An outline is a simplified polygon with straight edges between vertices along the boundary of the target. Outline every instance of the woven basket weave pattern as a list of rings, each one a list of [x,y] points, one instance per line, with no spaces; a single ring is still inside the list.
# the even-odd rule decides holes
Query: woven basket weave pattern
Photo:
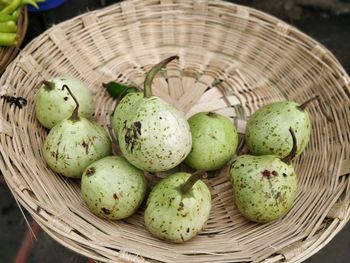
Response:
[[[350,79],[333,55],[321,45],[294,28],[277,19],[256,10],[220,1],[152,0],[134,0],[120,3],[101,10],[87,13],[53,27],[27,45],[1,78],[1,94],[21,96],[27,98],[28,104],[24,110],[0,101],[0,167],[13,194],[50,236],[73,250],[102,262],[118,262],[123,260],[132,262],[155,261],[178,262],[231,262],[254,261],[277,262],[283,260],[302,261],[323,247],[350,219],[350,181],[347,175],[350,171],[350,117]],[[217,177],[206,181],[212,191],[213,203],[210,219],[202,233],[185,244],[176,245],[161,241],[151,236],[144,227],[142,209],[128,220],[113,222],[100,219],[89,212],[80,195],[80,182],[59,177],[46,166],[41,150],[47,133],[35,119],[34,99],[39,81],[61,75],[70,75],[83,80],[94,93],[95,113],[94,119],[108,128],[109,118],[115,104],[102,87],[102,83],[113,80],[142,87],[145,74],[150,67],[164,58],[175,54],[179,55],[180,61],[171,62],[155,79],[153,85],[154,93],[186,113],[188,117],[199,111],[213,111],[227,115],[234,120],[240,132],[244,133],[245,121],[256,109],[268,103],[286,99],[302,102],[318,94],[335,122],[328,122],[317,104],[310,105],[308,109],[312,119],[313,128],[311,141],[303,155],[296,160],[296,171],[299,177],[298,196],[291,211],[280,220],[266,224],[251,223],[241,216],[234,204],[227,169],[223,169]]]

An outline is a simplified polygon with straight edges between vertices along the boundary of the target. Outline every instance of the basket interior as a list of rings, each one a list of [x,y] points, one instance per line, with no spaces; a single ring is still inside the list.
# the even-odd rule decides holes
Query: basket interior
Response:
[[[349,136],[350,114],[349,77],[330,52],[316,42],[290,26],[270,16],[249,8],[219,1],[143,1],[139,0],[123,2],[98,11],[90,12],[53,27],[26,46],[1,79],[1,94],[25,97],[29,102],[23,110],[1,101],[0,167],[14,195],[51,236],[69,248],[100,261],[114,260],[184,262],[235,262],[267,260],[273,262],[286,259],[296,261],[304,259],[322,247],[349,220],[350,181],[342,170],[342,161],[350,158]],[[252,223],[243,218],[235,207],[227,168],[221,170],[215,178],[206,180],[213,197],[211,216],[203,232],[185,244],[173,244],[161,241],[151,236],[144,227],[143,208],[127,220],[112,222],[98,218],[89,212],[80,195],[80,182],[58,176],[46,166],[41,151],[47,132],[36,120],[34,109],[35,93],[41,80],[63,75],[76,77],[84,81],[94,93],[95,114],[93,119],[108,128],[110,115],[116,103],[102,87],[102,83],[113,80],[142,87],[145,74],[150,67],[164,58],[176,54],[181,60],[172,62],[154,79],[153,92],[184,112],[188,117],[199,111],[214,111],[230,117],[237,125],[239,132],[244,133],[245,121],[258,108],[268,103],[288,99],[301,103],[317,94],[335,120],[329,123],[316,103],[308,107],[313,127],[311,140],[304,153],[294,163],[299,177],[297,198],[290,212],[278,221],[265,224]]]

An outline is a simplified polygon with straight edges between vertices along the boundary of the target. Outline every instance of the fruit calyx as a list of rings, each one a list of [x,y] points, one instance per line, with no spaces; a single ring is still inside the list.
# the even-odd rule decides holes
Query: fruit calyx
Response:
[[[66,84],[65,83],[62,87],[62,90],[67,89],[67,91],[68,91],[70,95],[73,99],[76,104],[76,106],[73,111],[71,117],[69,119],[73,121],[75,121],[79,120],[78,113],[79,107],[79,103],[75,96],[74,95]]]
[[[297,151],[297,141],[295,133],[293,128],[291,127],[290,126],[289,131],[292,137],[293,143],[292,148],[289,154],[280,160],[283,161],[285,163],[289,164],[291,160],[293,160],[296,155]]]
[[[175,55],[165,59],[157,64],[151,68],[151,70],[147,73],[146,78],[144,82],[144,97],[147,98],[151,97],[153,95],[152,92],[152,83],[154,78],[159,71],[174,59],[179,59],[179,56]]]
[[[180,186],[180,192],[184,195],[190,192],[194,185],[198,180],[202,179],[202,177],[207,173],[204,171],[197,171],[192,174],[191,175],[185,183]]]

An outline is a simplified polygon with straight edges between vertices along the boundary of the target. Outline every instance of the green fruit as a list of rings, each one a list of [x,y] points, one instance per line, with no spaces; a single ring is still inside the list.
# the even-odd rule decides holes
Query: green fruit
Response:
[[[126,107],[122,109],[116,109],[114,126],[117,131],[117,136],[122,153],[129,162],[140,169],[151,172],[159,172],[168,170],[176,166],[182,162],[191,150],[192,139],[189,126],[184,114],[158,97],[152,96],[151,89],[151,83],[156,73],[169,62],[178,57],[174,56],[169,58],[154,66],[147,75],[145,82],[144,97],[140,98],[136,94],[127,96],[121,101],[121,105]],[[123,102],[124,100],[132,98],[130,102]]]
[[[230,177],[233,188],[234,197],[236,205],[242,214],[250,220],[257,222],[267,222],[278,219],[287,213],[290,209],[296,196],[297,188],[297,177],[292,166],[287,163],[295,156],[296,148],[296,142],[294,136],[292,150],[287,157],[282,160],[273,155],[254,156],[250,155],[243,155],[238,157],[232,165],[230,171]]]
[[[200,180],[197,175],[191,175],[187,173],[179,172],[162,179],[152,190],[147,201],[147,207],[144,215],[146,228],[150,231],[152,235],[164,240],[179,243],[189,240],[202,230],[209,217],[211,206],[211,195],[209,190],[205,183]]]
[[[36,116],[39,122],[46,128],[50,129],[63,120],[70,117],[75,107],[74,100],[70,96],[68,92],[63,89],[64,85],[68,86],[74,94],[77,94],[77,99],[79,103],[79,116],[89,119],[93,112],[93,99],[91,93],[80,80],[69,77],[56,77],[49,81],[45,81],[43,85],[39,89],[36,95],[35,102],[35,106]]]
[[[143,98],[143,93],[137,92],[135,93],[129,93],[119,102],[117,107],[113,115],[112,122],[112,127],[114,131],[115,134],[117,135],[119,131],[119,128],[123,126],[122,125],[127,115],[131,112],[135,110],[134,106],[137,102]]]
[[[85,171],[82,176],[81,185],[82,196],[88,207],[94,214],[100,217],[114,220],[126,218],[134,214],[141,204],[146,194],[147,182],[143,172],[128,163],[125,158],[116,156],[109,156],[92,163]]]
[[[246,128],[246,142],[249,149],[253,155],[261,155],[272,154],[281,157],[286,156],[290,151],[292,147],[292,140],[288,131],[289,127],[293,127],[298,142],[297,149],[297,156],[304,150],[310,139],[311,125],[308,113],[305,110],[301,105],[291,101],[284,101],[266,105],[255,112],[248,120]]]
[[[188,122],[191,130],[192,138],[192,147],[191,151],[184,161],[187,165],[197,170],[212,171],[223,167],[232,157],[237,147],[238,141],[238,136],[236,128],[230,119],[220,114],[209,112],[210,113],[200,112],[189,118]]]
[[[100,126],[82,117],[78,117],[78,111],[79,105],[77,102],[77,107],[75,108],[71,117],[62,121],[57,125],[51,129],[44,143],[43,154],[44,158],[51,169],[64,176],[74,178],[80,178],[85,168],[95,161],[111,154],[111,142],[106,131]]]

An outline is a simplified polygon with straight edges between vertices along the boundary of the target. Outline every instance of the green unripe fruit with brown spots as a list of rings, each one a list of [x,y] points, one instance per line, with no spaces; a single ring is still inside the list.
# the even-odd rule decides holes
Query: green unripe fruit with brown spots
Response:
[[[287,213],[290,209],[295,198],[297,186],[297,176],[294,171],[293,167],[284,163],[278,158],[272,155],[257,156],[247,155],[243,155],[238,157],[230,171],[230,176],[234,191],[235,204],[243,215],[250,220],[257,222],[268,222],[279,218]]]
[[[180,172],[171,175],[163,179],[154,187],[147,200],[147,207],[144,215],[146,228],[150,231],[152,235],[164,240],[177,243],[181,243],[190,239],[199,233],[209,218],[211,207],[211,195],[209,190],[205,183],[199,179],[198,175]]]
[[[113,156],[109,156],[92,163],[85,171],[82,177],[81,186],[82,196],[88,207],[94,214],[100,217],[115,220],[126,218],[134,214],[141,204],[146,194],[147,182],[143,172],[130,164],[124,157]]]
[[[237,131],[232,121],[226,117],[217,113],[207,112],[201,112],[194,115],[187,120],[190,126],[192,137],[192,147],[191,151],[184,161],[187,165],[197,170],[210,171],[220,169],[231,159],[237,147],[238,141],[238,136]]]
[[[173,56],[161,62],[153,67],[149,72],[146,77],[144,85],[144,97],[140,98],[135,94],[127,95],[121,102],[120,106],[125,108],[120,110],[118,105],[115,114],[114,129],[117,133],[117,136],[121,152],[129,162],[138,168],[150,172],[160,172],[168,170],[180,164],[186,157],[191,150],[192,140],[189,126],[184,114],[158,97],[152,95],[151,88],[151,84],[154,77],[159,70],[172,60],[179,57]],[[122,102],[128,100],[132,97],[133,99],[129,102]]]
[[[294,138],[292,150],[289,155],[281,160],[277,157],[273,155],[254,156],[250,155],[246,155],[238,156],[232,165],[230,171],[230,177],[233,189],[235,204],[242,214],[249,220],[263,223],[275,220],[285,215],[291,208],[296,196],[297,188],[297,176],[292,166],[287,163],[295,156],[296,150],[296,143]]]
[[[62,89],[64,85],[67,85],[73,93],[77,95],[77,99],[79,103],[79,116],[89,119],[93,113],[93,99],[91,91],[85,87],[85,86],[80,80],[70,77],[57,77],[44,82],[37,92],[35,100],[35,106],[36,116],[39,122],[45,127],[49,129],[53,128],[57,124],[61,121],[70,117],[76,105],[74,101],[66,90]]]
[[[142,92],[136,92],[134,93],[128,93],[118,104],[114,112],[112,120],[112,127],[114,131],[115,134],[118,135],[120,127],[122,127],[126,117],[131,112],[135,110],[135,109],[134,105],[140,100],[144,97]]]
[[[76,99],[69,89],[67,88],[76,102],[76,107],[73,112],[71,117],[62,121],[52,128],[44,142],[43,155],[49,167],[56,172],[64,176],[74,178],[80,178],[86,167],[95,161],[111,154],[111,142],[106,131],[101,126],[96,123],[91,122],[87,119],[82,117],[78,117],[78,111],[79,105]]]
[[[293,127],[298,142],[297,149],[297,155],[301,154],[309,142],[311,130],[311,124],[309,116],[305,109],[305,104],[301,105],[292,101],[283,101],[266,105],[256,111],[249,119],[247,123],[245,136],[247,145],[250,151],[254,155],[265,155],[270,154],[275,155],[281,158],[287,155],[290,151],[292,147],[292,140],[288,131],[289,127]]]

